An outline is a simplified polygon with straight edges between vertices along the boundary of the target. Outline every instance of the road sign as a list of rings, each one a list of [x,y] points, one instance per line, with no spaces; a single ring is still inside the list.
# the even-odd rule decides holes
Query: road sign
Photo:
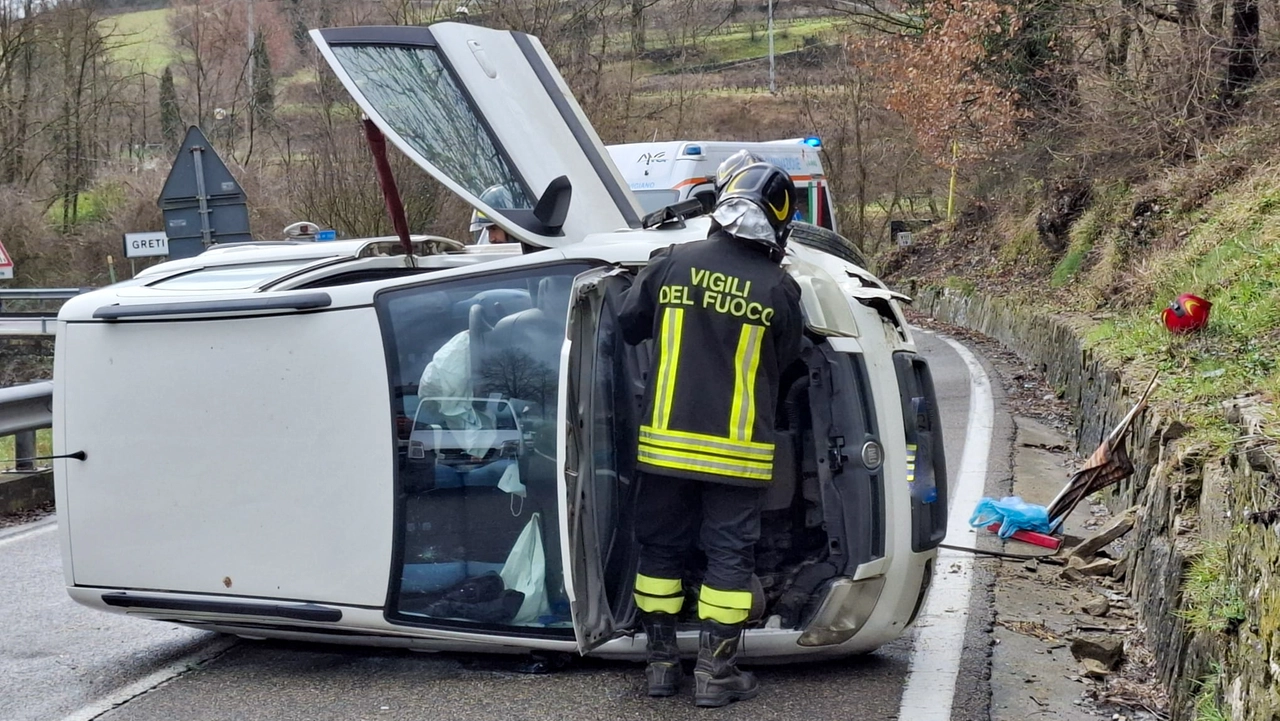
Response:
[[[129,258],[161,256],[169,255],[168,239],[164,231],[155,231],[151,232],[136,232],[124,234],[124,246],[125,256]]]
[[[2,242],[0,242],[0,279],[13,279],[14,265],[11,256],[9,255]]]
[[[166,234],[170,241],[169,257],[177,259],[198,255],[213,243],[251,242],[245,194],[198,127],[191,125],[157,202],[164,216]]]

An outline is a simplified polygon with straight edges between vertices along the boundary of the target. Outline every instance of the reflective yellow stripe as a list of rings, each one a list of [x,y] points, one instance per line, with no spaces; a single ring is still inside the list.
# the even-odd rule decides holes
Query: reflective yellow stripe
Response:
[[[670,596],[683,593],[681,579],[656,578],[637,573],[635,587],[637,592],[653,596]]]
[[[774,450],[773,444],[743,444],[712,436],[706,436],[695,439],[687,439],[674,435],[667,431],[659,431],[642,425],[640,435],[640,443],[667,448],[679,451],[740,457],[747,461],[772,462]]]
[[[660,333],[659,364],[655,391],[652,423],[655,428],[664,429],[668,426],[673,400],[677,368],[679,360],[684,310],[680,308],[664,308]]]
[[[731,439],[750,442],[755,418],[755,378],[758,368],[760,356],[760,340],[764,330],[763,326],[743,324],[735,357],[735,384],[729,429]]]
[[[773,451],[775,446],[771,443],[748,441],[736,441],[723,437],[707,434],[671,429],[659,429],[646,425],[641,425],[641,437],[647,434],[657,437],[669,438],[678,441],[693,441],[708,444],[720,444],[731,445],[735,450],[742,449],[748,452],[759,451]]]
[[[637,606],[641,611],[652,613],[658,612],[672,614],[678,614],[681,610],[683,606],[683,595],[676,597],[667,597],[657,598],[645,595],[637,592],[633,595]]]
[[[917,452],[917,444],[911,443],[906,444],[907,454],[907,479],[908,483],[913,483],[915,479],[915,463]]]
[[[699,596],[699,618],[704,619],[709,619],[726,624],[738,624],[747,620],[752,604],[752,594],[748,591],[725,591],[702,585]]]
[[[678,451],[646,445],[642,441],[639,445],[638,460],[653,466],[755,480],[772,480],[772,463],[762,463],[737,460],[723,457]]]
[[[637,606],[641,611],[650,612],[661,612],[673,614],[678,614],[683,605],[684,594],[682,584],[679,579],[669,579],[652,577],[637,573],[634,594],[634,598]]]

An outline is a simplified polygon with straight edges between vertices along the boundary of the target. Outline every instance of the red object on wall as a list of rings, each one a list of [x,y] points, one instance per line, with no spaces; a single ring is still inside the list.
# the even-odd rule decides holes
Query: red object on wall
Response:
[[[1199,330],[1207,324],[1212,303],[1191,293],[1185,293],[1177,297],[1170,306],[1162,311],[1161,318],[1166,328],[1172,333],[1183,334]]]

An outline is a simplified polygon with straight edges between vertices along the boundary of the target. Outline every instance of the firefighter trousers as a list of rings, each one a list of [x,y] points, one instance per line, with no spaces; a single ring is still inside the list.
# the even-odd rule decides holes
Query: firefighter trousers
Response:
[[[766,488],[738,486],[645,473],[641,477],[637,498],[635,523],[640,555],[635,594],[638,608],[644,612],[679,613],[683,604],[682,579],[688,557],[696,542],[706,554],[707,566],[699,596],[699,617],[732,625],[747,620],[751,607],[750,581],[754,570],[754,546],[761,536],[760,514]]]

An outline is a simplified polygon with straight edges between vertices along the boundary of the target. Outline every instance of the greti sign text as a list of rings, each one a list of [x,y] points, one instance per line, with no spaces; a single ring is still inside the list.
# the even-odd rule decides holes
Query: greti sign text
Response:
[[[124,234],[124,246],[125,256],[129,258],[161,256],[169,255],[168,239],[164,231],[156,231],[152,232],[136,232]]]

